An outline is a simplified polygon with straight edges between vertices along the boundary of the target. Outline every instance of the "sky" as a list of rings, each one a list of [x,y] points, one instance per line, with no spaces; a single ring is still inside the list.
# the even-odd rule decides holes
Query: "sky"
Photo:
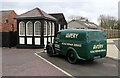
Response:
[[[19,15],[33,9],[37,7],[41,9],[47,13],[63,13],[67,21],[68,19],[69,21],[69,17],[74,15],[75,16],[80,16],[88,18],[89,20],[96,23],[97,25],[98,23],[98,19],[100,15],[106,15],[113,16],[117,18],[118,16],[118,4],[119,0],[24,0],[26,1],[20,0],[22,1],[18,0],[1,0],[0,3],[1,5],[0,10],[13,10]]]

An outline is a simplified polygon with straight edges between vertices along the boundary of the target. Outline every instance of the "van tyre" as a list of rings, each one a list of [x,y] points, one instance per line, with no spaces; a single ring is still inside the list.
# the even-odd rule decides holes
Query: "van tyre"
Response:
[[[69,63],[74,64],[77,62],[76,54],[72,51],[69,51],[67,55],[67,59]]]
[[[51,46],[47,46],[47,55],[51,57],[53,56],[53,51]]]

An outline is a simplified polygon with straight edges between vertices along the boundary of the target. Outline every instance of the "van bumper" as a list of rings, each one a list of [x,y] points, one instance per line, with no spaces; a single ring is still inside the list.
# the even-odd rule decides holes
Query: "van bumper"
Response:
[[[90,53],[87,58],[86,60],[93,59],[97,59],[102,58],[106,56],[106,52],[101,52],[99,53]]]
[[[78,56],[77,57],[78,59],[83,60],[91,60],[103,58],[106,56],[106,52],[102,52],[100,53],[91,53],[86,56],[87,57],[82,58]]]

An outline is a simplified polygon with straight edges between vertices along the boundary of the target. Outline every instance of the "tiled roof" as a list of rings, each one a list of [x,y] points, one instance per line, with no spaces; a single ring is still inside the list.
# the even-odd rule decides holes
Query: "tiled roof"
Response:
[[[4,19],[7,15],[14,11],[15,10],[7,10],[5,11],[0,11],[0,20]]]
[[[97,25],[91,22],[87,21],[79,21],[79,23],[80,23],[87,27],[88,28],[97,28]]]
[[[84,26],[91,29],[98,29],[99,28],[95,23],[87,21],[83,21],[77,20],[73,20],[68,23],[69,25],[70,23],[71,22],[76,22],[83,26]],[[79,26],[78,25],[78,27],[79,27]]]
[[[56,20],[57,19],[53,17],[42,10],[38,8],[35,8],[31,10],[16,17],[17,18],[26,18],[29,17],[27,18],[32,17],[44,17]]]

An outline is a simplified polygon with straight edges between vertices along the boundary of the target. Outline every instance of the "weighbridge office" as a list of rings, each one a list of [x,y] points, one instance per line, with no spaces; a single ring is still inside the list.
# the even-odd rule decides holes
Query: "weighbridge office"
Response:
[[[17,22],[17,29],[18,31],[17,48],[39,48],[44,47],[47,43],[48,42],[53,42],[54,37],[55,33],[57,33],[58,30],[62,29],[66,29],[67,23],[64,25],[65,24],[61,24],[61,22],[57,20],[60,18],[56,18],[50,15],[49,15],[38,8],[36,8],[23,14],[17,17],[16,16]],[[34,16],[31,16],[32,15]]]

